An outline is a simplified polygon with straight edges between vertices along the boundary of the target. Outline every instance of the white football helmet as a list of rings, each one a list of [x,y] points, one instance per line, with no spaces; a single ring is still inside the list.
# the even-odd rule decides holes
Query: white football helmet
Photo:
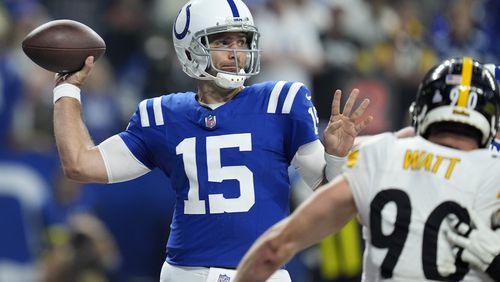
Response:
[[[260,67],[259,33],[253,22],[253,18],[247,6],[240,0],[191,0],[180,10],[173,27],[173,40],[176,53],[184,72],[194,78],[202,80],[214,80],[217,85],[223,88],[230,89],[241,87],[246,79],[259,73]],[[224,32],[242,32],[247,34],[248,49],[219,48],[215,50],[234,52],[236,71],[226,71],[218,69],[214,66],[210,52],[215,49],[209,48],[208,35]],[[241,68],[235,52],[246,52],[246,58],[245,67]],[[216,72],[215,76],[207,72],[210,68]]]

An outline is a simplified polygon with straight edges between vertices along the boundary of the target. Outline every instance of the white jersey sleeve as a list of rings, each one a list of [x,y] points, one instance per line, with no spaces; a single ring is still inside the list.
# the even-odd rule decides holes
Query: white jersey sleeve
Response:
[[[133,155],[119,135],[115,135],[100,143],[98,146],[104,161],[108,177],[108,183],[115,183],[130,180],[142,176],[151,170],[143,164]]]

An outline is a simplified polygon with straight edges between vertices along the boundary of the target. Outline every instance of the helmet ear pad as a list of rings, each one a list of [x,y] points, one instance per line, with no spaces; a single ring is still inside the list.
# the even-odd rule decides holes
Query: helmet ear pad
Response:
[[[196,56],[198,64],[198,68],[201,70],[206,71],[208,71],[211,65],[211,57],[208,51],[203,50],[203,53],[206,55],[200,56]]]
[[[186,50],[186,53],[187,57],[191,63],[195,68],[199,74],[206,71],[210,68],[211,65],[210,60],[211,62],[211,57],[209,53],[206,49],[201,47],[199,42],[193,42],[191,45],[191,51]]]
[[[253,60],[254,55],[253,52],[247,52],[246,55],[245,67],[244,68],[245,72],[248,72],[249,68],[250,70],[251,64],[251,63]]]

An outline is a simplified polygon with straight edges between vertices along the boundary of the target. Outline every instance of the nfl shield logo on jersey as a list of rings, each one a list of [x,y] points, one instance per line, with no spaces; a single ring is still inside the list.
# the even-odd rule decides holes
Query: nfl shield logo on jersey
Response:
[[[220,274],[218,279],[217,282],[230,282],[230,277],[224,274]]]
[[[216,122],[216,117],[212,115],[208,115],[210,116],[205,117],[205,123],[206,127],[212,129],[214,126],[215,128]]]

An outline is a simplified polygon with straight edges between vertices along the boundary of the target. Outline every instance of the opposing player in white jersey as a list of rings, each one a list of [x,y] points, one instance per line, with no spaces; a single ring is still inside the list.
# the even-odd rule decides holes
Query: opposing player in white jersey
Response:
[[[93,144],[80,117],[79,88],[92,68],[93,60],[89,56],[83,69],[68,77],[58,75],[54,96],[54,126],[57,144],[65,173],[74,180],[109,183],[130,180],[158,167],[168,175],[177,194],[176,204],[167,247],[167,257],[161,273],[161,281],[187,281],[191,282],[224,281],[230,279],[243,255],[259,235],[272,225],[288,215],[290,187],[287,171],[290,163],[297,167],[303,178],[314,189],[324,180],[325,150],[318,138],[317,117],[308,89],[299,82],[270,82],[244,87],[244,80],[259,72],[260,64],[259,35],[247,6],[240,0],[192,0],[181,9],[173,27],[173,39],[176,52],[184,71],[190,76],[199,80],[198,91],[166,95],[142,101],[125,131],[108,139],[97,146]],[[358,92],[353,90],[344,113],[333,115],[325,132],[326,153],[339,157],[345,157],[353,144],[354,138],[370,121],[372,117],[360,118],[369,103],[365,101],[351,113]],[[273,281],[290,281],[287,270],[276,271]],[[327,174],[334,173],[335,158],[327,154]]]
[[[408,138],[400,138],[390,133],[382,134],[367,141],[349,155],[344,173],[318,191],[288,218],[275,225],[254,244],[239,266],[236,282],[263,281],[298,251],[317,242],[329,234],[337,231],[357,213],[363,226],[363,234],[366,241],[363,281],[491,281],[491,277],[455,257],[452,246],[445,238],[445,233],[451,230],[448,218],[455,218],[459,222],[470,223],[469,210],[474,211],[483,225],[492,228],[490,220],[500,208],[500,157],[487,148],[496,132],[497,122],[500,112],[500,95],[497,83],[490,73],[480,63],[466,57],[445,61],[430,70],[421,84],[412,111],[413,121],[417,136]]]

